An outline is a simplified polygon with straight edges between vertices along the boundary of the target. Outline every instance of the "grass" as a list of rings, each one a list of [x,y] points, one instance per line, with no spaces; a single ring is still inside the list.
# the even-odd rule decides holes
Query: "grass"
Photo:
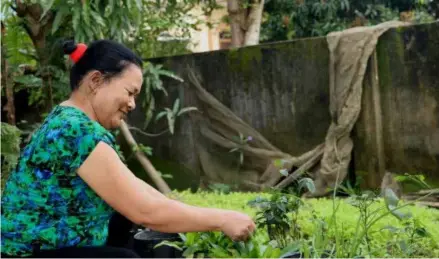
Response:
[[[429,233],[425,235],[415,235],[417,230],[411,229],[409,225],[389,214],[378,221],[368,231],[369,244],[367,248],[363,243],[356,249],[356,253],[367,254],[371,257],[439,257],[439,210],[413,205],[400,209],[404,212],[410,212],[416,225],[422,227]],[[230,209],[246,213],[252,217],[256,216],[257,210],[247,205],[247,202],[261,196],[267,198],[271,195],[267,193],[243,193],[237,192],[226,194],[211,192],[201,192],[193,193],[189,191],[174,192],[173,196],[186,203],[198,206],[215,208]],[[335,204],[339,206],[335,214],[337,223],[325,229],[326,249],[331,249],[331,244],[341,250],[347,243],[341,243],[354,239],[358,229],[357,225],[360,214],[357,208],[348,203],[346,199],[336,199]],[[328,225],[334,217],[333,211],[333,200],[326,198],[304,200],[305,204],[299,209],[297,224],[299,225],[303,242],[317,246],[316,234],[319,224],[316,220],[316,216]],[[369,207],[371,211],[382,208],[386,212],[384,200],[380,199]],[[258,240],[270,241],[264,230],[257,229]]]

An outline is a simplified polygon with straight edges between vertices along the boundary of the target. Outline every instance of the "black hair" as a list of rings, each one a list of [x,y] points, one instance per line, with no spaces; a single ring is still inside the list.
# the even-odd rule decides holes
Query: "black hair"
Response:
[[[125,68],[131,64],[133,64],[141,68],[143,64],[142,59],[122,44],[109,40],[98,40],[91,43],[83,55],[72,67],[70,73],[70,84],[72,91],[76,90],[79,86],[80,82],[85,75],[92,70],[96,70],[102,73],[105,77],[105,79],[109,79],[122,73]],[[65,54],[69,55],[76,50],[77,46],[73,40],[71,40],[64,42],[63,49]]]

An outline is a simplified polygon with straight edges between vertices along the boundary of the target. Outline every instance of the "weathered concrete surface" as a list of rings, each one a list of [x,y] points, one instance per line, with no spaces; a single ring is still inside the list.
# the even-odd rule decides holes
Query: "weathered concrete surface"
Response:
[[[423,173],[429,182],[439,184],[439,47],[439,22],[430,24],[413,26],[390,30],[381,37],[377,47],[381,106],[382,112],[385,165],[387,170],[397,173]],[[373,153],[364,152],[372,145],[373,137],[366,134],[369,121],[362,119],[357,125],[357,137],[355,141],[355,147],[356,170],[368,172],[366,179],[368,180],[369,186],[377,186],[379,180],[373,174],[374,169],[372,164],[376,158]],[[370,109],[363,109],[363,118],[365,113],[370,112]]]
[[[319,38],[250,47],[237,50],[220,51],[153,60],[153,62],[162,63],[169,69],[187,80],[187,76],[184,72],[187,66],[199,72],[203,78],[203,86],[219,100],[245,121],[261,133],[278,148],[294,155],[298,155],[312,148],[323,141],[330,121],[328,108],[329,104],[328,73],[329,54],[327,50],[327,44],[325,38]],[[199,173],[195,149],[192,139],[197,135],[189,119],[181,118],[177,124],[177,133],[173,136],[168,135],[157,138],[141,139],[154,148],[155,159],[159,158],[160,162],[157,167],[169,160],[177,162],[172,173],[176,177],[175,184],[180,181],[178,174],[185,168],[196,177]],[[187,84],[182,85],[171,80],[164,83],[170,94],[168,98],[159,100],[161,106],[166,105],[171,105],[171,101],[178,97],[186,103],[191,103],[189,99],[193,98],[189,93]],[[140,128],[143,123],[143,110],[139,107],[128,122]],[[162,129],[163,125],[153,130],[157,132]],[[226,152],[224,156],[231,156]]]
[[[151,60],[155,63],[160,63],[180,76],[187,80],[186,69],[190,67],[201,74],[205,88],[240,117],[260,132],[277,147],[294,155],[298,155],[323,142],[329,123],[329,101],[328,68],[329,54],[325,38],[316,38],[249,47],[236,50],[203,53]],[[382,110],[383,140],[386,169],[398,173],[424,173],[431,182],[439,182],[439,23],[390,30],[381,37],[377,48],[378,58],[380,106]],[[193,140],[198,137],[191,120],[183,117],[177,123],[175,136],[166,135],[156,138],[146,138],[136,134],[138,140],[153,147],[154,156],[153,161],[161,172],[174,174],[174,179],[169,181],[172,187],[179,188],[195,187],[204,176],[200,175],[200,171]],[[373,119],[368,115],[373,104],[369,103],[372,99],[366,94],[363,100],[363,111],[353,133],[354,141],[354,158],[351,168],[359,173],[365,172],[366,186],[376,187],[381,178],[374,173],[376,154],[374,147],[376,139],[373,135]],[[177,96],[187,105],[194,97],[190,95],[187,83],[180,84],[175,81],[166,80],[165,85],[169,92],[169,97],[161,97],[157,100],[159,109],[170,105]],[[140,104],[129,120],[130,125],[141,127],[144,121],[144,113]],[[158,132],[166,126],[162,124],[148,131]]]

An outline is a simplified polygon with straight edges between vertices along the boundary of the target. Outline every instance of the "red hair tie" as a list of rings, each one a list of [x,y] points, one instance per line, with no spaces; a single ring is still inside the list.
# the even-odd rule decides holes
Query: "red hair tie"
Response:
[[[85,52],[88,46],[82,43],[78,43],[80,44],[77,44],[75,51],[74,51],[70,54],[70,58],[72,59],[74,63],[77,63],[81,57],[82,57]]]

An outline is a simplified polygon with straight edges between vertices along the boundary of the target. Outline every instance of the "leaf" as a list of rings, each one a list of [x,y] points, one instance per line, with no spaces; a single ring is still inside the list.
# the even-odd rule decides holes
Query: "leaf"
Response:
[[[216,245],[217,244],[212,244],[213,248],[210,250],[211,254],[211,257],[216,258],[230,258],[230,256],[226,250],[220,246]]]
[[[181,99],[177,98],[174,103],[172,112],[174,113],[172,114],[178,114],[179,109],[180,105],[180,100]]]
[[[167,113],[167,111],[163,111],[159,113],[156,117],[156,121],[157,121],[161,118],[165,116]]]
[[[186,243],[189,245],[193,245],[195,242],[196,238],[198,235],[197,233],[193,232],[186,234]]]
[[[174,121],[175,123],[174,118],[172,112],[167,112],[168,125],[170,133],[173,134],[174,134]]]
[[[76,7],[73,8],[72,24],[73,28],[74,31],[78,30],[79,23],[80,19],[80,6],[79,8],[77,4]]]
[[[388,188],[385,188],[384,194],[384,198],[385,202],[388,207],[390,206],[395,207],[398,205],[399,201],[398,197],[395,194],[392,189]]]
[[[40,3],[43,8],[43,12],[41,16],[40,17],[40,21],[39,19],[40,23],[52,7],[54,3],[55,0],[48,0],[46,1],[41,1]]]
[[[149,156],[152,156],[152,148],[148,146],[145,146],[141,144],[140,143],[139,148],[143,153],[144,153]]]
[[[393,226],[386,226],[382,229],[385,230],[387,230],[392,233],[395,233],[399,232],[399,229]]]
[[[286,169],[281,169],[279,172],[280,174],[286,177],[289,175],[288,172],[288,170]]]
[[[55,18],[53,22],[51,33],[54,34],[59,28],[67,11],[67,10],[63,5],[57,12]]]
[[[299,180],[299,189],[303,188],[305,185],[306,187],[307,188],[309,192],[314,193],[316,189],[315,188],[314,181],[310,178],[301,178],[303,179]]]
[[[160,70],[159,73],[160,75],[164,75],[171,78],[176,80],[180,82],[184,82],[184,80],[180,77],[173,73],[169,71],[164,70]]]
[[[422,227],[419,227],[415,229],[415,233],[421,237],[425,237],[428,236],[428,233],[426,229]]]
[[[161,174],[161,176],[162,178],[173,179],[173,175],[169,174]]]
[[[153,249],[156,249],[157,248],[165,245],[168,246],[175,248],[178,250],[182,251],[181,244],[182,246],[182,242],[173,242],[167,241],[163,241],[160,243],[153,247],[155,248]]]
[[[136,4],[138,10],[141,11],[142,9],[142,5],[143,7],[142,2],[142,0],[135,0]]]
[[[393,216],[397,217],[400,220],[406,219],[411,217],[412,216],[411,213],[404,213],[400,211],[397,210],[397,206],[399,202],[399,200],[398,198],[393,191],[389,188],[385,188],[384,193],[384,201],[385,199],[386,206]]]
[[[105,25],[106,27],[104,19],[102,18],[100,14],[92,10],[91,9],[90,13],[94,21],[95,22],[100,26],[104,27]]]
[[[178,112],[177,116],[179,116],[185,113],[193,111],[195,111],[199,110],[195,107],[186,107],[182,109]]]
[[[196,246],[193,246],[189,247],[184,251],[182,255],[185,257],[189,257],[192,258],[197,249],[197,247]]]
[[[282,159],[276,159],[274,162],[275,167],[279,168],[283,167],[286,161]]]
[[[235,152],[239,150],[239,148],[234,148],[229,151],[230,153]]]
[[[407,244],[405,240],[400,240],[399,243],[399,245],[402,251],[405,253],[407,252],[408,248]]]
[[[89,4],[85,1],[83,1],[82,8],[82,15],[85,25],[90,26],[90,21],[89,8]]]
[[[114,0],[109,0],[108,3],[109,1],[108,6],[108,10],[107,17],[111,17],[112,13],[113,15],[114,7],[115,3]]]
[[[38,77],[31,75],[20,75],[22,76],[18,76],[14,77],[14,82],[16,83],[25,85],[25,87],[42,87],[42,79]]]

